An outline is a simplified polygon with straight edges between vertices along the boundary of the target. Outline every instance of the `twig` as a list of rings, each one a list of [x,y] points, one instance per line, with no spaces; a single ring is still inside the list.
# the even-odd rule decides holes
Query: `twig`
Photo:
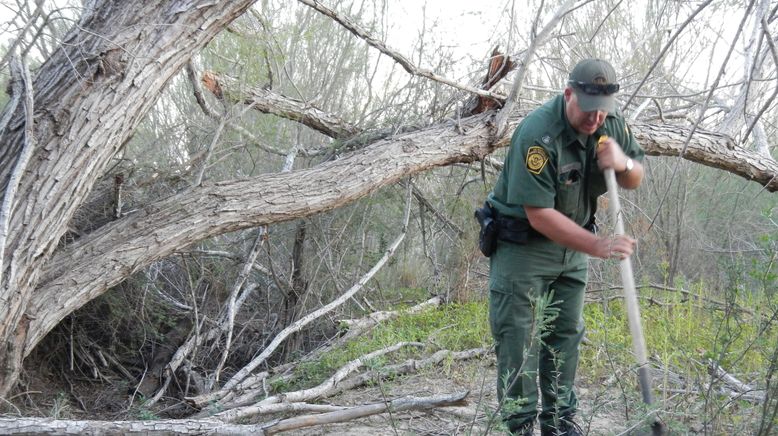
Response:
[[[623,110],[626,110],[641,88],[651,75],[653,71],[661,61],[674,42],[699,13],[707,7],[713,0],[707,0],[699,6],[674,33],[665,45],[641,81],[637,86],[626,102],[623,106]]]
[[[297,0],[300,2],[331,18],[352,33],[395,61],[403,67],[409,74],[429,79],[470,93],[500,101],[504,100],[505,96],[500,94],[491,92],[466,85],[464,85],[438,75],[431,71],[419,68],[404,56],[394,51],[388,47],[381,41],[374,38],[349,19],[326,7],[316,0]]]
[[[414,183],[413,185],[412,183],[413,193],[416,199],[428,210],[445,225],[454,231],[460,238],[465,235],[465,231],[446,217],[443,213],[438,210],[425,198],[423,194]]]
[[[524,78],[531,62],[538,47],[547,41],[549,35],[563,17],[571,11],[574,0],[567,0],[563,5],[559,7],[551,19],[536,36],[534,31],[537,27],[541,8],[538,9],[538,14],[533,23],[533,31],[530,36],[530,45],[527,49],[523,60],[517,71],[514,81],[512,89],[503,107],[498,114],[495,123],[496,138],[500,138],[504,135],[508,119],[517,103],[523,86]]]
[[[304,327],[325,314],[340,306],[352,297],[388,262],[404,239],[407,233],[407,227],[410,217],[411,193],[410,184],[408,184],[408,195],[402,232],[387,249],[383,256],[356,284],[336,299],[324,306],[308,314],[282,330],[260,354],[240,370],[219,390],[209,394],[187,398],[193,403],[201,407],[206,404],[218,400],[223,397],[232,389],[238,386],[253,370],[266,361],[285,339],[294,333],[301,331]]]
[[[745,142],[759,120],[769,107],[773,104],[778,93],[778,86],[776,86],[773,91],[772,95],[766,100],[764,105],[760,109],[758,113],[753,118],[753,120],[748,127],[743,137],[743,142]],[[775,67],[778,67],[778,50],[777,50],[774,42],[769,30],[768,24],[764,16],[762,18],[761,23],[766,40],[768,43]],[[769,152],[766,157],[770,157]]]
[[[35,0],[36,8],[16,38],[12,41],[5,54],[0,62],[0,70],[4,67],[9,58],[16,52],[16,47],[22,42],[30,27],[34,24],[41,12],[44,0]],[[29,43],[33,46],[34,39]],[[12,59],[11,63],[13,63]]]
[[[719,82],[723,76],[736,43],[747,19],[750,11],[754,4],[754,0],[751,0],[745,12],[724,60],[721,65],[716,78],[699,112],[699,116],[693,125],[691,130],[685,138],[683,146],[678,155],[679,158],[683,158],[690,143],[692,138],[697,130],[704,117],[709,104],[714,92],[717,88]],[[676,160],[674,168],[669,180],[670,180],[658,207],[655,215],[651,221],[647,232],[651,230],[669,194],[670,189],[670,185],[675,178],[679,168],[679,161]],[[708,0],[699,7],[692,15],[692,17],[700,11],[712,1]],[[679,32],[690,21],[688,20],[682,26]],[[624,107],[625,108],[634,95],[634,92],[630,99]],[[644,80],[648,77],[649,72]],[[670,43],[668,42],[667,49]]]

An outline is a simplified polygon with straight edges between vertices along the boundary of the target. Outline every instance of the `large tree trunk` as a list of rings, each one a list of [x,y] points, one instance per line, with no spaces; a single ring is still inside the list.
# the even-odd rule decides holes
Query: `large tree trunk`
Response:
[[[24,346],[33,316],[29,306],[42,271],[73,215],[113,156],[126,142],[144,115],[154,104],[169,80],[178,72],[191,56],[252,4],[254,0],[220,1],[172,0],[151,0],[140,2],[117,0],[88,1],[78,23],[64,39],[62,45],[41,67],[33,83],[36,109],[34,135],[38,144],[17,186],[9,186],[9,177],[24,146],[25,111],[18,110],[0,136],[0,182],[4,197],[15,188],[17,201],[12,206],[4,257],[1,264],[0,300],[0,396],[5,395],[17,379],[22,356],[30,352]]]
[[[462,120],[461,125],[443,124],[378,142],[347,157],[295,172],[270,174],[244,180],[222,182],[197,188],[163,200],[107,225],[58,252],[46,266],[44,278],[30,305],[31,327],[25,348],[28,352],[65,316],[147,265],[197,241],[226,232],[304,217],[334,209],[361,198],[375,190],[409,176],[435,167],[479,160],[498,147],[508,145],[509,135],[493,141],[490,135],[490,113]],[[749,178],[763,180],[770,191],[778,188],[777,179],[770,180],[778,171],[775,161],[748,161],[754,157],[741,149],[729,148],[731,140],[724,136],[698,131],[686,152],[686,157],[725,168]],[[671,156],[679,154],[687,130],[676,125],[636,125],[632,128],[650,154]],[[509,122],[514,128],[522,118],[516,113]]]

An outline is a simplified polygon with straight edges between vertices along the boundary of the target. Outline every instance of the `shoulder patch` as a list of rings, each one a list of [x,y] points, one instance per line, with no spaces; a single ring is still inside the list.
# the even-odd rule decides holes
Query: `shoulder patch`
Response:
[[[542,147],[538,146],[533,146],[528,149],[526,160],[526,166],[530,173],[537,175],[542,171],[548,161],[548,156],[546,152]]]

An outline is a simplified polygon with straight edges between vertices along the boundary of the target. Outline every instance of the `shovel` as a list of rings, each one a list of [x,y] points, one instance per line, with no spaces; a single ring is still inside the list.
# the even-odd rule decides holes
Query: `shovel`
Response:
[[[625,303],[634,352],[638,366],[638,373],[643,402],[648,405],[653,404],[652,386],[650,370],[648,363],[646,345],[641,323],[639,308],[630,258],[625,256],[620,262],[620,267]],[[607,167],[604,172],[612,218],[615,223],[615,235],[625,235],[624,226],[618,194],[615,170]],[[657,436],[666,434],[666,426],[656,417],[651,425],[652,435]],[[606,136],[601,136],[598,141],[598,147],[609,138]]]

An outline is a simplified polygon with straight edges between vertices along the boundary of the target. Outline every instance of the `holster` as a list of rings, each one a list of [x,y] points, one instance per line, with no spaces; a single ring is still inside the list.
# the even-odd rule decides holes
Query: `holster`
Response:
[[[500,215],[491,205],[488,201],[485,201],[483,207],[475,209],[475,217],[480,225],[479,240],[479,249],[486,257],[490,257],[496,249],[498,240],[519,244],[526,244],[529,239],[542,238],[546,238],[542,234],[532,228],[528,220],[522,218]],[[583,227],[589,231],[596,234],[598,229],[593,212],[589,221]]]
[[[499,230],[499,227],[495,218],[495,212],[491,205],[486,200],[483,207],[476,209],[474,214],[480,226],[479,239],[479,248],[484,256],[489,257],[493,254],[496,248]]]

